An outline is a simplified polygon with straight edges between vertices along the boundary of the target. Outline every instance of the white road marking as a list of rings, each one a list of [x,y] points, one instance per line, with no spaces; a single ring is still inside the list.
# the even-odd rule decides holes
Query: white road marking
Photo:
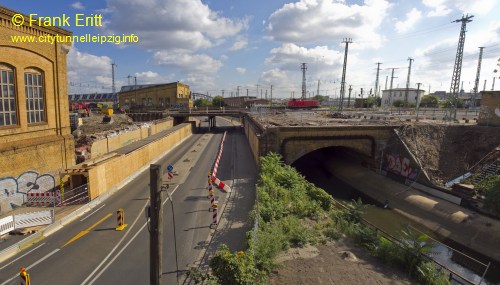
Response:
[[[93,284],[104,272],[116,259],[130,244],[138,235],[144,228],[148,223],[144,223],[143,225],[136,233],[131,239],[116,255],[104,268],[102,268],[100,272],[96,274],[96,273],[104,264],[117,249],[119,246],[128,235],[131,231],[129,230],[120,240],[117,244],[103,260],[89,275],[81,284],[83,285],[87,284],[88,285]],[[132,224],[130,228],[133,228],[142,214],[138,214],[136,218]],[[179,185],[175,185],[177,186],[172,190],[171,195],[177,190]],[[167,198],[162,204],[164,205],[169,199]],[[95,276],[88,284],[87,282],[93,277],[94,274]],[[147,201],[144,207],[149,203],[149,200]]]
[[[60,250],[61,249],[55,249],[55,250],[48,254],[31,265],[27,267],[26,266],[26,271],[33,268],[34,267]],[[0,284],[1,285],[5,285],[17,278],[19,278],[19,274],[16,274],[11,278],[5,281],[4,283]]]
[[[105,204],[102,205],[102,206],[95,210],[84,218],[79,221],[83,221],[88,218],[95,213],[105,206]]]
[[[0,269],[1,270],[6,267],[12,264],[18,260],[22,258],[32,252],[45,244],[46,243],[43,243],[33,249],[29,251],[24,254],[13,260],[9,263],[8,263],[2,267]]]

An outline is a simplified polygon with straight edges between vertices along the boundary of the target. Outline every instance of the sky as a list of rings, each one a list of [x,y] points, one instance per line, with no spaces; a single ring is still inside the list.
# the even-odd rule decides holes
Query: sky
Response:
[[[102,26],[76,26],[72,21],[66,29],[72,31],[74,35],[136,35],[139,41],[125,44],[74,43],[67,56],[69,94],[96,92],[111,92],[112,79],[111,64],[115,63],[115,78],[117,90],[124,85],[178,82],[189,84],[192,92],[229,97],[233,95],[270,96],[272,87],[273,98],[301,97],[302,76],[301,63],[307,63],[306,86],[309,97],[318,93],[332,97],[339,97],[345,49],[344,40],[349,39],[346,73],[346,88],[352,86],[353,96],[359,96],[363,87],[363,95],[375,89],[377,62],[380,62],[379,86],[389,88],[394,67],[393,87],[405,88],[409,69],[409,58],[413,58],[409,86],[416,89],[418,82],[425,91],[449,91],[454,67],[461,26],[461,22],[454,22],[466,14],[474,16],[467,26],[461,74],[463,89],[467,92],[473,89],[477,70],[480,46],[484,47],[479,90],[483,90],[486,79],[486,90],[491,90],[500,53],[500,0],[312,0],[288,1],[276,0],[10,0],[0,0],[1,5],[25,14],[37,14],[41,16],[68,16],[74,19],[77,14],[102,15]],[[500,91],[500,79],[497,78],[495,89]]]

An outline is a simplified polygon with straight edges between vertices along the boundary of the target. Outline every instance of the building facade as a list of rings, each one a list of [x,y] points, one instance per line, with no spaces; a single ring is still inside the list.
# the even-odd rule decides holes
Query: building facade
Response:
[[[21,201],[26,192],[35,189],[41,191],[53,189],[59,182],[58,171],[74,165],[74,142],[70,130],[67,87],[66,55],[70,46],[58,43],[54,44],[35,42],[14,42],[11,36],[28,36],[39,37],[47,34],[52,35],[70,36],[72,32],[56,27],[43,27],[22,25],[18,27],[11,23],[12,16],[18,13],[0,5],[0,76],[0,212],[4,212]],[[26,24],[30,17],[24,15]]]
[[[118,95],[120,106],[126,110],[155,110],[178,109],[187,109],[193,107],[193,102],[191,96],[189,85],[177,82],[173,82],[175,83],[143,85],[131,85],[122,87]]]
[[[425,90],[422,89],[418,90],[414,88],[393,88],[395,89],[382,90],[382,97],[381,106],[393,106],[393,103],[398,100],[406,101],[406,91],[408,90],[407,100],[408,104],[415,104],[419,103],[421,99],[424,94]]]

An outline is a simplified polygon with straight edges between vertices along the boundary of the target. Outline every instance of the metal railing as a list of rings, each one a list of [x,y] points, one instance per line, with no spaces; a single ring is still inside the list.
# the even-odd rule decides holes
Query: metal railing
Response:
[[[84,184],[84,185],[79,186],[70,190],[65,190],[61,191],[61,196],[60,203],[56,206],[63,206],[79,204],[84,204],[90,201],[89,196],[89,189],[88,184]]]

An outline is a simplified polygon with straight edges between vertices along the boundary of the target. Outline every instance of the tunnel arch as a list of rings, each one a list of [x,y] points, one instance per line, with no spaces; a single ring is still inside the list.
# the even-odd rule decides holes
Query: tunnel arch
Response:
[[[314,136],[290,137],[283,139],[280,148],[280,152],[283,156],[285,163],[291,165],[300,158],[310,153],[320,149],[324,149],[334,147],[345,147],[363,155],[368,158],[375,159],[376,142],[374,137],[366,135],[348,135],[346,136]]]

